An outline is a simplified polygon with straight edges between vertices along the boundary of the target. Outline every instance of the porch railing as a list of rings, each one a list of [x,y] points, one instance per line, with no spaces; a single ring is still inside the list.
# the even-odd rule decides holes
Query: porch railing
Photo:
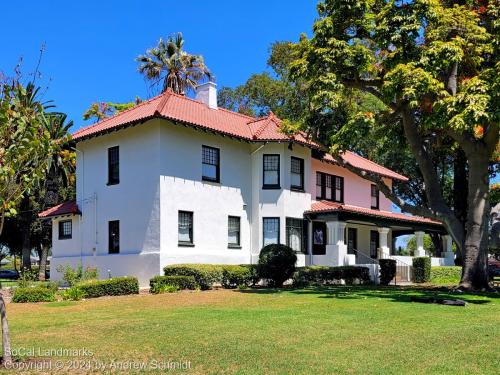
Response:
[[[410,265],[398,259],[391,256],[390,259],[396,260],[396,274],[393,280],[391,280],[396,286],[398,282],[411,282],[413,278],[413,269],[412,265]],[[373,264],[379,266],[380,264],[378,260],[371,257],[362,252],[355,249],[352,250],[356,256],[356,264]],[[376,274],[375,277],[378,282],[379,276],[380,275]]]

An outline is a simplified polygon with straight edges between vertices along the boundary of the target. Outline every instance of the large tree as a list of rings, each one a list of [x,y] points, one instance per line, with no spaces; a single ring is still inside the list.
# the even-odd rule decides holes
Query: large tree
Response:
[[[498,163],[500,65],[497,60],[499,43],[498,3],[486,2],[480,7],[466,1],[417,0],[410,2],[375,0],[327,0],[318,5],[319,17],[313,26],[314,34],[311,39],[303,36],[295,48],[296,57],[291,66],[294,76],[307,81],[315,112],[326,114],[335,112],[350,93],[361,91],[378,99],[385,107],[384,111],[351,112],[339,134],[348,134],[360,127],[379,125],[389,133],[399,128],[404,136],[404,141],[416,161],[424,183],[425,201],[418,204],[404,199],[386,186],[379,176],[355,168],[336,155],[342,150],[338,148],[331,150],[339,162],[351,171],[376,183],[381,191],[404,211],[442,221],[463,255],[464,265],[460,284],[462,288],[483,289],[488,287],[487,260],[489,174],[493,163]],[[435,153],[435,144],[448,145],[443,149],[451,159],[453,150],[460,150],[466,168],[468,185],[467,190],[465,228],[458,212],[447,202],[440,179],[440,170]],[[309,128],[315,128],[314,122],[306,118]]]
[[[169,37],[165,42],[161,37],[156,47],[147,50],[145,54],[137,56],[136,61],[140,64],[138,69],[153,86],[160,85],[162,93],[170,88],[176,93],[184,95],[190,90],[192,90],[200,83],[204,80],[212,77],[208,68],[207,68],[201,55],[193,55],[186,52],[183,48],[184,42],[181,32]]]

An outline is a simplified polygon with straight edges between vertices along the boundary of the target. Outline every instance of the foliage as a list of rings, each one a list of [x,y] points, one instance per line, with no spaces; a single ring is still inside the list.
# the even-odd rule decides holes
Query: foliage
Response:
[[[244,264],[240,265],[240,266],[247,269],[249,273],[248,281],[248,285],[250,286],[254,286],[258,284],[260,280],[257,269],[259,267],[255,264]]]
[[[435,254],[436,252],[435,246],[430,235],[426,233],[424,234],[423,243],[424,249],[430,253],[431,254]],[[406,249],[409,253],[411,255],[415,254],[416,248],[416,236],[412,235],[409,239],[406,246]]]
[[[169,88],[178,94],[185,95],[187,91],[192,90],[201,82],[205,79],[209,79],[213,77],[205,64],[202,56],[190,54],[183,50],[184,40],[181,33],[170,36],[165,42],[161,37],[156,47],[147,50],[145,54],[137,57],[136,60],[139,64],[139,72],[143,74],[146,79],[152,82],[152,86],[161,85],[163,93]]]
[[[118,277],[104,280],[90,280],[82,281],[76,285],[81,291],[83,291],[86,298],[95,298],[103,296],[113,296],[135,294],[139,294],[139,286],[138,279],[134,277]]]
[[[297,257],[294,251],[288,246],[281,244],[271,244],[262,248],[259,257],[257,272],[262,279],[267,279],[270,281],[270,285],[274,287],[282,287],[284,282],[292,276],[295,270],[295,265],[297,261]]]
[[[343,279],[348,286],[356,281],[360,283],[369,283],[370,281],[369,269],[365,267],[355,266],[341,266],[337,267],[317,266],[308,266],[306,267],[302,267],[297,269],[293,276],[293,283],[294,287],[301,287],[319,285],[330,285],[339,284]]]
[[[181,289],[177,286],[175,285],[165,284],[161,284],[163,285],[159,285],[157,289],[155,294],[172,293],[178,292]]]
[[[490,206],[493,207],[499,203],[500,203],[500,183],[495,183],[497,184],[492,184],[490,187]]]
[[[176,287],[179,289],[186,289],[193,290],[199,287],[195,280],[194,276],[154,276],[150,281],[150,293],[155,294],[160,293],[163,287],[167,285]]]
[[[95,122],[97,122],[107,118],[134,107],[143,101],[137,96],[133,102],[124,103],[102,102],[96,102],[92,103],[88,109],[84,112],[83,116],[83,120],[87,120],[94,119]]]
[[[77,286],[72,286],[74,287],[69,288],[61,293],[61,295],[64,300],[79,301],[85,297],[85,292]]]
[[[380,270],[380,284],[383,285],[388,285],[391,281],[396,275],[396,261],[392,259],[381,259],[379,260]]]
[[[18,286],[22,288],[26,288],[32,286],[35,281],[37,280],[37,272],[32,270],[27,269],[23,269],[20,273],[18,281]]]
[[[413,268],[414,282],[418,283],[422,283],[429,282],[431,278],[431,257],[414,257],[413,260]]]
[[[165,276],[192,276],[201,289],[202,290],[207,290],[212,288],[213,284],[222,282],[223,266],[219,265],[203,264],[180,264],[176,265],[169,265],[163,268]]]
[[[17,303],[44,302],[48,302],[55,301],[55,292],[51,289],[41,286],[35,287],[19,287],[14,290],[14,293],[12,298],[12,302]]]
[[[430,278],[430,282],[436,285],[444,285],[457,284],[460,280],[462,269],[462,267],[452,266],[454,267],[444,266],[437,266],[435,267],[431,267]]]
[[[223,265],[221,285],[225,288],[232,289],[241,286],[248,286],[252,281],[252,276],[250,268],[237,265]]]
[[[82,281],[96,279],[98,278],[98,272],[97,268],[92,267],[88,267],[84,269],[81,261],[74,270],[69,264],[65,266],[61,265],[57,267],[56,271],[63,274],[62,278],[65,283],[70,287],[74,286]]]

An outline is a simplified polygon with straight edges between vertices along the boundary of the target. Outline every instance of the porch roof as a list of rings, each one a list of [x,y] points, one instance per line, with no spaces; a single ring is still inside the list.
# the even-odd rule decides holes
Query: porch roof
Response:
[[[446,232],[442,223],[437,221],[422,217],[408,215],[401,213],[377,210],[346,204],[328,201],[319,201],[312,204],[311,209],[305,212],[308,217],[324,219],[333,218],[345,221],[349,220],[356,221],[365,221],[379,225],[392,226],[407,226],[415,229],[442,232]]]
[[[68,201],[52,207],[38,214],[39,218],[45,218],[57,216],[68,215],[80,215],[81,213],[76,202],[74,201]]]

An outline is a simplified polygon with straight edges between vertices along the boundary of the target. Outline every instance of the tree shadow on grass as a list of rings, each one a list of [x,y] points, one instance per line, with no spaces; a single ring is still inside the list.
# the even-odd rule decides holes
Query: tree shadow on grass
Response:
[[[299,289],[291,288],[275,289],[277,288],[256,288],[240,290],[237,292],[253,294],[273,294],[286,292],[297,295],[303,295],[316,296],[320,298],[345,299],[353,300],[357,299],[378,298],[388,299],[394,302],[403,302],[424,303],[423,299],[428,298],[439,301],[444,299],[451,300],[457,299],[462,300],[468,303],[478,305],[490,303],[492,299],[500,298],[500,293],[496,292],[488,292],[466,293],[442,287],[437,288],[412,286],[376,286],[372,285],[350,286],[318,286]],[[422,299],[422,301],[418,301],[412,300],[412,298]]]

